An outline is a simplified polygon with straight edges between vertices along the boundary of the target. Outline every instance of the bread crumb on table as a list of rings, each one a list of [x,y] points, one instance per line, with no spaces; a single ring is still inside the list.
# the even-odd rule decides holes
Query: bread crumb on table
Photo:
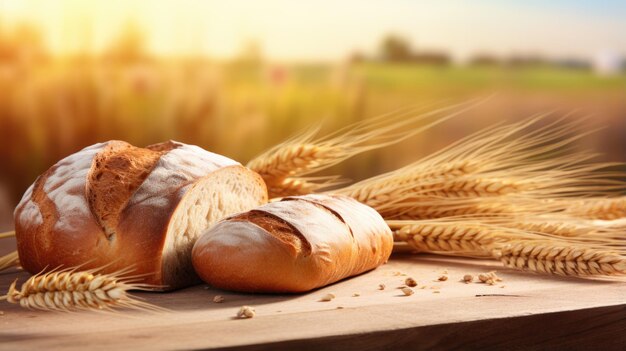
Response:
[[[402,287],[402,292],[403,292],[405,296],[409,296],[414,294],[414,291],[411,289],[407,287],[403,288]]]
[[[469,274],[465,274],[467,275],[464,275],[462,281],[467,284],[471,283],[472,282],[474,278],[473,275]]]
[[[405,284],[409,287],[414,287],[418,285],[416,281],[411,277],[405,279]]]
[[[438,279],[438,281],[444,281],[448,280],[448,276],[444,275],[441,275]]]
[[[354,293],[353,292],[352,297],[359,297],[360,295],[360,293]]]
[[[498,282],[501,282],[502,280],[500,277],[499,278],[493,270],[492,272],[484,273],[479,274],[478,279],[479,277],[480,282],[490,285],[495,285],[497,281]]]
[[[318,301],[324,302],[328,302],[332,300],[337,296],[333,295],[335,294],[329,293],[325,295]]]
[[[244,319],[253,318],[256,314],[255,309],[249,306],[242,306],[238,312],[237,315],[238,318]]]
[[[213,302],[216,303],[222,303],[224,301],[224,297],[220,295],[216,295],[215,297],[214,295]]]
[[[381,290],[385,290],[386,287],[385,284],[379,284],[379,285],[378,289]]]

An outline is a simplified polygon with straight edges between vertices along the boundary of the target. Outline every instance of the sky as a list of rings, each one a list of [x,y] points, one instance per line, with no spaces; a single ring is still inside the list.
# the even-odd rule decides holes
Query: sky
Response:
[[[220,58],[231,57],[241,51],[245,43],[256,42],[261,46],[265,56],[277,60],[339,60],[356,51],[371,54],[375,53],[380,41],[386,34],[395,33],[408,38],[418,50],[447,51],[457,60],[462,61],[477,54],[487,53],[499,56],[539,54],[551,58],[592,58],[600,53],[613,52],[626,56],[626,1],[538,0],[519,1],[493,0],[451,1],[385,0],[303,1],[274,0],[258,1],[230,0],[226,1],[208,0],[149,1],[125,0],[90,1],[86,0],[0,0],[0,26],[11,25],[22,20],[33,22],[43,29],[48,47],[55,53],[66,53],[81,50],[100,52],[132,21],[145,31],[150,52],[161,55],[201,53]]]

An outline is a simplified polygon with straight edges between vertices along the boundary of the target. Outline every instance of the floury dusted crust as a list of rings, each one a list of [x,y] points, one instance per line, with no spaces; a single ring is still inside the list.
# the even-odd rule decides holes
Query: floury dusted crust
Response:
[[[267,201],[266,187],[258,175],[226,157],[208,152],[198,147],[171,141],[140,149],[121,141],[112,141],[88,147],[60,161],[40,176],[24,195],[15,212],[15,224],[20,262],[31,274],[60,267],[104,268],[105,273],[129,267],[134,268],[134,274],[141,274],[144,283],[157,285],[163,290],[183,287],[197,281],[189,258],[191,246],[200,232],[225,216],[252,208]]]
[[[393,245],[393,237],[390,229],[380,215],[371,208],[345,196],[308,195],[288,198],[258,207],[250,211],[229,217],[209,229],[196,241],[192,253],[193,265],[199,276],[206,282],[215,287],[246,292],[305,292],[373,269],[388,261]]]

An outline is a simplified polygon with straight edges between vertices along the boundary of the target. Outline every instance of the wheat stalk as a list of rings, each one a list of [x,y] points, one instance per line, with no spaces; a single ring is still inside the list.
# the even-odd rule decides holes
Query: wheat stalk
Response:
[[[15,231],[10,231],[6,232],[0,233],[0,239],[12,237],[16,236],[15,235]]]
[[[19,259],[17,251],[14,251],[4,256],[0,257],[0,271],[16,266],[19,264]]]
[[[127,292],[131,290],[147,290],[149,286],[133,283],[134,277],[123,277],[129,270],[120,271],[112,274],[98,274],[95,270],[79,271],[74,269],[49,272],[49,273],[33,275],[18,290],[16,286],[17,280],[12,283],[7,294],[1,297],[11,303],[18,304],[25,308],[50,311],[106,310],[112,310],[116,308],[124,308],[149,311],[165,311],[161,308],[138,300]]]
[[[315,138],[320,128],[315,128],[274,147],[249,162],[246,166],[261,175],[270,189],[270,197],[302,194],[302,191],[315,191],[328,185],[317,186],[311,180],[306,188],[296,187],[297,193],[289,193],[295,188],[291,187],[301,177],[326,169],[360,153],[394,144],[413,136],[435,125],[453,117],[476,105],[476,100],[420,113],[420,110],[412,109],[389,114],[370,119],[347,127],[321,138]],[[433,120],[415,128],[416,123],[429,119]],[[433,106],[427,106],[421,110],[427,110]]]
[[[599,249],[586,245],[575,245],[565,241],[543,240],[532,241],[527,240],[511,241],[494,248],[494,257],[498,258],[505,266],[517,269],[547,274],[583,277],[598,276],[613,276],[626,274],[626,256],[622,253],[605,249]]]
[[[450,212],[451,199],[464,200],[452,202],[453,213],[473,214],[477,204],[483,201],[491,202],[491,198],[503,199],[499,202],[526,203],[521,208],[539,213],[563,210],[565,205],[556,199],[578,195],[586,196],[624,187],[624,183],[613,179],[617,174],[599,171],[614,164],[588,163],[595,155],[572,152],[572,144],[584,134],[578,122],[563,123],[562,119],[541,127],[535,127],[544,116],[505,126],[493,127],[462,140],[435,154],[398,170],[365,180],[332,192],[350,196],[373,207],[387,218],[407,218],[407,214],[417,214],[413,219],[426,218],[437,218],[439,212]],[[490,207],[499,211],[495,205]],[[485,212],[478,212],[479,217]]]
[[[573,215],[585,218],[595,219],[610,220],[624,218],[626,218],[626,197],[619,197],[617,198],[582,199],[573,201],[573,203],[567,208],[566,212]]]

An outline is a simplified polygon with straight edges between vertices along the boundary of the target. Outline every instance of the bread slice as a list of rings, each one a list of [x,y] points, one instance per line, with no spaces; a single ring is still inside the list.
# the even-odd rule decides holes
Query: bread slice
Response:
[[[106,272],[132,267],[145,283],[159,286],[163,290],[185,287],[198,281],[191,264],[190,251],[198,235],[220,219],[228,215],[247,210],[267,202],[267,190],[261,178],[235,161],[206,151],[198,147],[172,141],[141,148],[119,141],[112,141],[88,147],[60,161],[40,176],[24,195],[14,214],[19,256],[22,266],[31,273],[62,267],[102,268]]]

